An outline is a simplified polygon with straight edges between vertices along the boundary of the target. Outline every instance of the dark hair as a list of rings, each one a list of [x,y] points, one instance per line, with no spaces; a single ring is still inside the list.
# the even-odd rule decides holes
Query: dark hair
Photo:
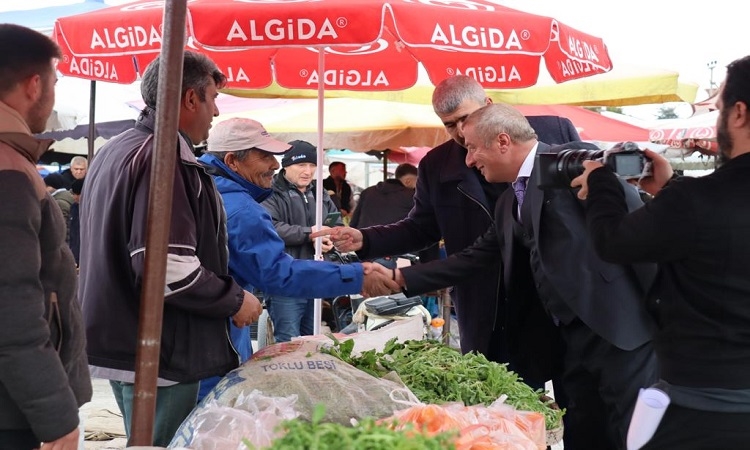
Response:
[[[404,176],[409,175],[418,175],[418,171],[417,167],[409,163],[403,163],[398,165],[395,171],[395,179],[399,179]]]
[[[29,28],[18,25],[5,23],[0,25],[0,97],[3,97],[20,82],[34,75],[38,74],[44,78],[53,74],[51,63],[53,58],[61,58],[60,48],[48,37],[43,34]]]
[[[746,56],[730,63],[727,67],[726,76],[721,89],[721,105],[723,110],[730,108],[738,102],[743,102],[750,109],[750,56]]]
[[[82,191],[84,184],[85,178],[81,178],[83,179],[76,179],[71,185],[70,190],[73,194],[80,195]]]
[[[189,89],[194,89],[202,102],[206,100],[206,92],[208,85],[208,77],[212,78],[218,89],[224,88],[227,80],[226,76],[221,72],[213,61],[203,54],[188,51],[184,51],[181,99]],[[149,64],[143,75],[141,85],[141,94],[145,104],[149,107],[156,108],[159,67],[159,57]]]
[[[65,187],[65,180],[59,172],[53,172],[44,177],[44,181],[45,185],[54,189],[60,189]]]
[[[345,163],[344,163],[340,161],[335,161],[329,164],[329,172],[334,168],[338,166],[342,166],[345,167]]]

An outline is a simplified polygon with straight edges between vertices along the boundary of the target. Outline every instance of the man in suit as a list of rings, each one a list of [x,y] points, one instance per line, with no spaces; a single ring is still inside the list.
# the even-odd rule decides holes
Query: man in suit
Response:
[[[713,173],[699,178],[674,177],[668,161],[661,156],[647,151],[653,162],[653,175],[640,181],[641,186],[654,197],[645,207],[630,213],[623,206],[623,192],[612,171],[596,162],[584,162],[587,171],[572,182],[582,186],[579,197],[586,198],[587,219],[596,251],[607,261],[626,263],[649,261],[658,263],[660,274],[648,298],[648,304],[658,318],[659,328],[653,340],[660,364],[660,388],[668,392],[671,401],[654,435],[642,449],[728,449],[747,448],[750,440],[750,330],[750,238],[750,101],[750,55],[730,63],[718,95],[717,139],[721,164]]]
[[[432,98],[433,109],[442,122],[451,139],[431,150],[419,163],[414,205],[406,218],[394,224],[368,227],[360,230],[342,227],[316,233],[311,236],[330,234],[339,250],[356,251],[362,260],[419,251],[444,239],[447,255],[457,253],[470,246],[492,223],[496,200],[507,187],[508,183],[488,183],[476,169],[465,166],[466,148],[460,125],[468,115],[492,101],[478,82],[469,76],[459,75],[444,79],[435,89]],[[482,354],[492,361],[515,364],[508,357],[505,334],[505,317],[500,280],[500,261],[496,260],[481,268],[474,281],[458,280],[452,285],[451,296],[459,325],[461,350],[465,353],[472,351]],[[538,134],[551,143],[562,143],[580,139],[570,120],[554,116],[537,116],[530,119]],[[535,387],[542,387],[547,378],[540,378]]]
[[[624,449],[627,429],[639,388],[649,386],[656,378],[656,362],[651,344],[654,327],[643,300],[654,274],[654,266],[635,267],[606,263],[597,256],[587,235],[583,208],[573,191],[567,188],[542,190],[538,187],[540,167],[534,155],[561,150],[537,141],[537,135],[522,114],[508,105],[494,104],[482,108],[465,118],[462,129],[467,148],[466,165],[478,169],[490,183],[512,182],[514,190],[508,189],[501,195],[495,208],[495,223],[470,247],[444,260],[397,270],[392,275],[411,294],[433,289],[474,276],[483,267],[501,260],[506,298],[506,323],[511,359],[516,362],[522,375],[533,380],[544,380],[561,376],[556,388],[563,391],[568,399],[565,420],[565,447],[573,449]],[[636,189],[627,189],[629,203],[635,208],[641,204]],[[569,143],[575,148],[586,147],[586,143]],[[518,186],[525,181],[527,190]]]

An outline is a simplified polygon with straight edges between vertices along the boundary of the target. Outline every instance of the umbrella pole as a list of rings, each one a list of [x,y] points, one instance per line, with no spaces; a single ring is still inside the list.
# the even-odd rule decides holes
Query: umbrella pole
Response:
[[[391,150],[386,150],[382,152],[383,156],[382,160],[383,164],[383,181],[386,181],[388,178],[388,158],[390,151]]]
[[[319,47],[318,56],[318,106],[317,129],[318,144],[317,148],[316,185],[315,196],[316,194],[315,217],[316,226],[319,230],[322,224],[323,185],[322,168],[324,160],[324,146],[323,142],[324,120],[324,106],[325,94],[324,89],[325,47]],[[322,317],[322,299],[317,297],[314,301],[314,325],[313,334],[316,335],[320,334],[320,328]],[[322,238],[316,238],[315,243],[315,260],[322,260]]]
[[[91,79],[90,84],[90,95],[89,118],[88,147],[87,159],[89,165],[93,162],[94,154],[94,144],[96,132],[95,112],[96,94],[96,81]]]
[[[173,182],[163,182],[163,180],[173,180],[176,158],[179,105],[181,94],[187,0],[168,0],[164,6],[163,22],[164,26],[163,41],[160,57],[159,78],[156,110],[155,149],[150,177],[150,189],[147,218],[147,230],[144,275],[141,297],[135,371],[135,388],[131,426],[130,446],[152,446],[153,439],[159,359],[161,340],[167,253],[172,210]]]

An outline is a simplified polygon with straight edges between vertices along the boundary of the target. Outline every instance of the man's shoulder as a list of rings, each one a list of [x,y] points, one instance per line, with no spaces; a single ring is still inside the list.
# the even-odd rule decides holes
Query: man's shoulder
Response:
[[[462,147],[452,139],[451,139],[433,148],[428,152],[425,155],[422,159],[423,162],[426,159],[434,159],[436,155],[441,155],[447,153],[453,152],[456,148],[460,149]]]

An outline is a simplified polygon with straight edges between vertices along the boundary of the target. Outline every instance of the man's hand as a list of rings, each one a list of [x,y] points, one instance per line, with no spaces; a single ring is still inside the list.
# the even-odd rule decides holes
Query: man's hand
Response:
[[[316,237],[321,236],[321,234],[313,235],[317,232],[329,230],[331,229],[330,227],[323,225],[319,227],[317,225],[313,225],[311,228],[311,233],[309,237],[312,242]]]
[[[232,318],[234,325],[241,328],[249,325],[257,321],[262,311],[262,306],[260,300],[248,291],[244,291],[244,297],[242,305],[237,313]]]
[[[651,169],[652,175],[644,178],[638,181],[640,188],[653,196],[670,180],[674,173],[670,163],[664,156],[648,149],[644,149],[645,156],[651,160]]]
[[[383,295],[389,295],[395,292],[400,292],[400,285],[393,279],[393,271],[377,263],[364,262],[362,264],[364,271],[363,291],[362,294],[365,297],[371,297]]]
[[[323,237],[321,243],[321,247],[322,253],[326,253],[332,250],[334,247],[333,243],[330,238],[326,237]]]
[[[77,426],[75,429],[66,435],[54,441],[48,442],[42,444],[40,450],[78,450],[79,433],[79,429]]]
[[[337,250],[341,252],[348,252],[360,250],[362,248],[363,238],[362,233],[357,229],[349,227],[336,227],[318,231],[309,234],[312,239],[322,236],[328,236]]]
[[[570,186],[574,188],[579,187],[581,188],[577,195],[579,199],[584,200],[587,198],[588,191],[588,187],[587,182],[589,174],[594,170],[603,166],[602,162],[590,160],[587,160],[582,162],[584,169],[584,173],[577,177],[572,180]]]
[[[332,228],[325,226],[318,227],[316,226],[312,226],[311,229],[312,232],[309,237],[313,243],[318,236],[322,236],[321,247],[322,253],[326,253],[333,249],[334,246],[333,243],[328,236],[328,233],[320,234],[314,234],[320,232],[326,232]]]

